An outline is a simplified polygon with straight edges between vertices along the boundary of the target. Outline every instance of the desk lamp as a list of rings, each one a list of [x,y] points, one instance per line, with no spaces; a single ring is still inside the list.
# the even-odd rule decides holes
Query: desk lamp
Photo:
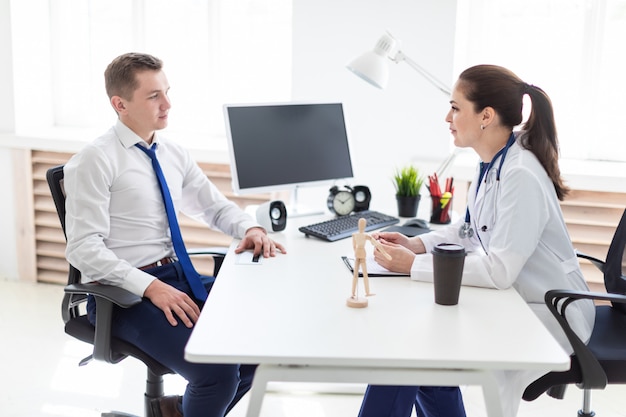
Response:
[[[373,50],[366,52],[352,61],[347,66],[348,69],[370,84],[381,89],[385,89],[389,78],[389,73],[388,62],[392,61],[396,63],[405,62],[429,81],[438,89],[449,97],[451,93],[451,89],[419,65],[400,50],[400,41],[396,39],[387,31],[378,41]],[[455,148],[448,157],[442,163],[436,171],[438,176],[442,179],[442,176],[456,156],[457,149]]]

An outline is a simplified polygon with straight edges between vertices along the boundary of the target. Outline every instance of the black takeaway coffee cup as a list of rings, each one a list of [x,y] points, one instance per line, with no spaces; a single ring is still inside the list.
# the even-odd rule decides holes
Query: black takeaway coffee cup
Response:
[[[432,251],[433,259],[433,273],[434,293],[435,303],[442,305],[457,305],[461,286],[465,255],[466,255],[464,247],[460,245],[451,243],[443,243],[435,246]]]

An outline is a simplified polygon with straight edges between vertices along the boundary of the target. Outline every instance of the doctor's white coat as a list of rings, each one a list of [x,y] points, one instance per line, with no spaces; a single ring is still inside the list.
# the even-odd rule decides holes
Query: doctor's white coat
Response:
[[[468,205],[474,236],[470,238],[460,238],[459,231],[465,220],[461,219],[457,223],[420,236],[426,248],[426,254],[416,256],[411,273],[411,279],[422,281],[432,281],[432,257],[430,253],[436,244],[444,242],[459,243],[471,253],[466,257],[463,275],[463,285],[503,289],[513,286],[568,353],[573,351],[561,329],[544,304],[544,293],[550,289],[588,290],[568,234],[553,184],[534,154],[520,145],[520,133],[516,131],[517,139],[507,152],[500,174],[500,181],[496,180],[500,160],[495,161],[478,188],[475,180],[468,191]],[[506,416],[515,416],[522,393],[528,384],[541,375],[536,373],[507,372],[502,375],[501,393]],[[576,302],[568,308],[568,320],[581,339],[587,342],[592,331],[595,315],[593,303],[589,300]]]

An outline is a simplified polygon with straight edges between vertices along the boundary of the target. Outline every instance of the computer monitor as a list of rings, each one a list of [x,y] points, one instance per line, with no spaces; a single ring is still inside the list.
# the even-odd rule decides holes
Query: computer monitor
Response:
[[[338,180],[354,178],[349,146],[347,130],[342,103],[293,103],[231,104],[224,105],[227,138],[230,156],[233,190],[239,194],[281,191],[291,191],[297,200],[297,188],[304,186],[318,186],[329,185]],[[298,202],[292,200],[292,206]],[[297,207],[291,207],[292,212]]]

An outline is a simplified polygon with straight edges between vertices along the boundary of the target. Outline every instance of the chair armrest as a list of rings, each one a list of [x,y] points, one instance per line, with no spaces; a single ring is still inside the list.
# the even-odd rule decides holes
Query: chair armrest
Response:
[[[214,268],[213,275],[217,276],[223,262],[228,251],[228,247],[208,247],[204,248],[196,248],[188,249],[188,254],[192,256],[197,255],[212,255],[214,260]]]
[[[66,293],[75,294],[90,294],[96,296],[96,297],[105,299],[123,308],[128,308],[140,303],[142,298],[122,288],[110,285],[103,285],[95,283],[89,283],[87,284],[71,284],[66,286],[64,290]]]
[[[228,247],[208,247],[204,248],[192,248],[187,250],[188,254],[192,256],[195,255],[213,255],[225,257],[228,251]]]
[[[93,359],[100,360],[110,363],[117,363],[126,357],[125,355],[113,354],[111,347],[111,326],[113,310],[113,303],[123,308],[129,308],[141,302],[141,297],[126,290],[119,287],[108,285],[102,285],[95,283],[87,284],[71,284],[65,287],[65,292],[71,294],[89,294],[95,297],[97,310],[93,349]]]
[[[607,377],[602,367],[591,351],[587,346],[576,334],[572,329],[566,319],[566,310],[569,305],[576,301],[585,299],[610,301],[620,303],[626,303],[626,296],[615,294],[566,290],[548,290],[545,295],[544,300],[550,311],[556,319],[566,335],[573,349],[580,366],[582,375],[582,381],[578,386],[582,389],[603,389],[607,383]]]
[[[584,291],[562,290],[549,290],[546,294],[546,300],[549,292],[562,298],[571,298],[573,301],[583,299],[587,299],[605,301],[615,302],[620,303],[626,303],[626,295],[610,293],[588,292]],[[566,306],[563,306],[562,309],[565,310]]]
[[[576,250],[575,252],[577,257],[580,258],[585,259],[589,261],[597,268],[602,272],[604,273],[605,266],[605,262],[599,259],[586,254],[578,251]]]

